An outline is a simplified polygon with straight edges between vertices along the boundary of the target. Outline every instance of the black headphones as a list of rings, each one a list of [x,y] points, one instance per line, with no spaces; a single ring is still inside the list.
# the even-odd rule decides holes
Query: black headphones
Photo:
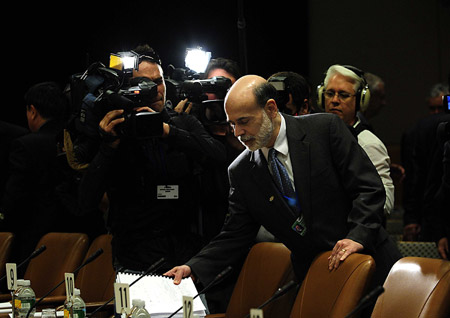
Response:
[[[364,72],[356,67],[349,65],[341,65],[344,67],[354,72],[357,76],[361,78],[363,82],[358,89],[356,93],[356,111],[361,110],[363,113],[367,108],[370,101],[370,93],[369,86],[364,76]],[[324,82],[317,86],[317,105],[320,109],[324,110],[325,109],[323,92],[324,88]]]

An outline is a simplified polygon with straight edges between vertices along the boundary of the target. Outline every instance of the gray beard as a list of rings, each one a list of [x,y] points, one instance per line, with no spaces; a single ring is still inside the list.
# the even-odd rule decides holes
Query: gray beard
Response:
[[[273,124],[269,117],[263,109],[263,120],[259,131],[257,135],[252,138],[256,141],[250,146],[244,145],[251,151],[255,151],[264,147],[265,147],[270,140],[272,136],[273,132]]]

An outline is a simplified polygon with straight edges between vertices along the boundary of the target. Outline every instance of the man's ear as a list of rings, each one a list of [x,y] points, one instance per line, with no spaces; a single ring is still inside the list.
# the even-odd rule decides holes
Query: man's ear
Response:
[[[309,103],[308,99],[304,99],[304,102],[302,106],[299,111],[300,116],[301,115],[308,114],[310,110],[309,109]]]
[[[34,105],[30,105],[26,107],[28,108],[27,109],[29,113],[31,118],[34,119],[35,119],[38,114],[39,114],[37,110]]]
[[[269,99],[266,103],[266,104],[264,108],[266,112],[270,118],[274,118],[276,117],[278,112],[278,108],[275,100],[273,99]]]

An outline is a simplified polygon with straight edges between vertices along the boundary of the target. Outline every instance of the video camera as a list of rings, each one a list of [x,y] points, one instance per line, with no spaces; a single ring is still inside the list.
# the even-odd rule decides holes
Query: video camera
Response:
[[[124,122],[117,126],[117,133],[121,136],[143,139],[162,135],[162,118],[159,112],[136,112],[135,108],[150,105],[152,100],[157,96],[157,84],[144,77],[133,78],[133,70],[138,70],[139,56],[136,52],[131,51],[111,54],[109,68],[99,62],[93,63],[83,74],[76,74],[71,77],[70,90],[72,104],[72,113],[74,117],[76,131],[91,137],[98,135],[98,124],[108,111],[119,109],[124,109]]]
[[[181,101],[186,99],[193,105],[190,114],[198,118],[205,126],[214,125],[221,125],[226,123],[226,115],[223,106],[225,96],[228,90],[231,86],[231,80],[221,76],[205,79],[205,71],[211,58],[211,53],[203,50],[199,47],[195,48],[187,48],[185,58],[185,66],[179,69],[170,64],[167,70],[165,79],[167,98],[175,107]],[[209,94],[214,94],[216,99],[210,99]]]
[[[168,88],[168,92],[171,91],[168,95],[175,105],[180,101],[186,99],[193,104],[191,114],[195,116],[205,125],[214,125],[226,123],[226,115],[223,108],[225,95],[231,86],[231,79],[221,76],[214,77],[207,79],[200,79],[202,74],[192,72],[188,69],[176,69],[174,68],[166,80],[166,84]],[[216,99],[209,99],[208,94],[214,94]]]

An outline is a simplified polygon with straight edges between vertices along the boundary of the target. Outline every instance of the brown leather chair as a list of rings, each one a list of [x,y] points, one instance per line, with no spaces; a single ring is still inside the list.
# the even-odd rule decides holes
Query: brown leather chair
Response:
[[[80,289],[82,299],[87,303],[104,302],[110,299],[114,293],[115,272],[113,267],[111,241],[112,237],[110,234],[104,234],[99,236],[92,242],[86,255],[86,259],[96,251],[101,248],[103,252],[100,256],[91,263],[82,268],[77,275],[75,282],[75,287]]]
[[[262,242],[254,245],[251,249],[244,263],[229,302],[226,313],[222,314],[213,314],[207,315],[208,318],[217,317],[244,317],[249,313],[251,308],[256,308],[269,299],[276,291],[295,277],[290,258],[290,251],[286,246],[281,243],[269,242]],[[287,317],[289,313],[296,294],[296,290],[292,288],[292,292],[285,295],[263,308],[265,318],[276,317]]]
[[[14,234],[9,232],[0,232],[0,277],[3,277],[5,274],[5,267],[6,263],[8,263],[12,245],[14,237]]]
[[[303,282],[299,291],[291,312],[290,318],[317,317],[344,317],[352,311],[357,305],[361,298],[366,292],[375,269],[375,262],[371,256],[357,253],[350,255],[337,269],[330,271],[328,268],[328,258],[332,251],[328,251],[318,255],[313,261]]]
[[[40,298],[65,279],[64,278],[64,273],[71,273],[80,265],[86,254],[88,247],[88,236],[83,233],[60,233],[52,232],[45,235],[41,238],[37,246],[38,247],[45,245],[46,249],[41,255],[31,260],[27,267],[24,278],[31,280],[31,286],[35,292],[36,298]],[[58,288],[53,291],[49,296],[49,302],[52,296],[65,296],[65,284],[61,284]]]
[[[443,317],[450,317],[450,261],[439,259],[419,257],[404,257],[395,263],[387,277],[383,286],[385,290],[378,298],[372,314],[373,318],[385,317],[408,318],[421,317],[419,318],[430,317],[436,318]]]

